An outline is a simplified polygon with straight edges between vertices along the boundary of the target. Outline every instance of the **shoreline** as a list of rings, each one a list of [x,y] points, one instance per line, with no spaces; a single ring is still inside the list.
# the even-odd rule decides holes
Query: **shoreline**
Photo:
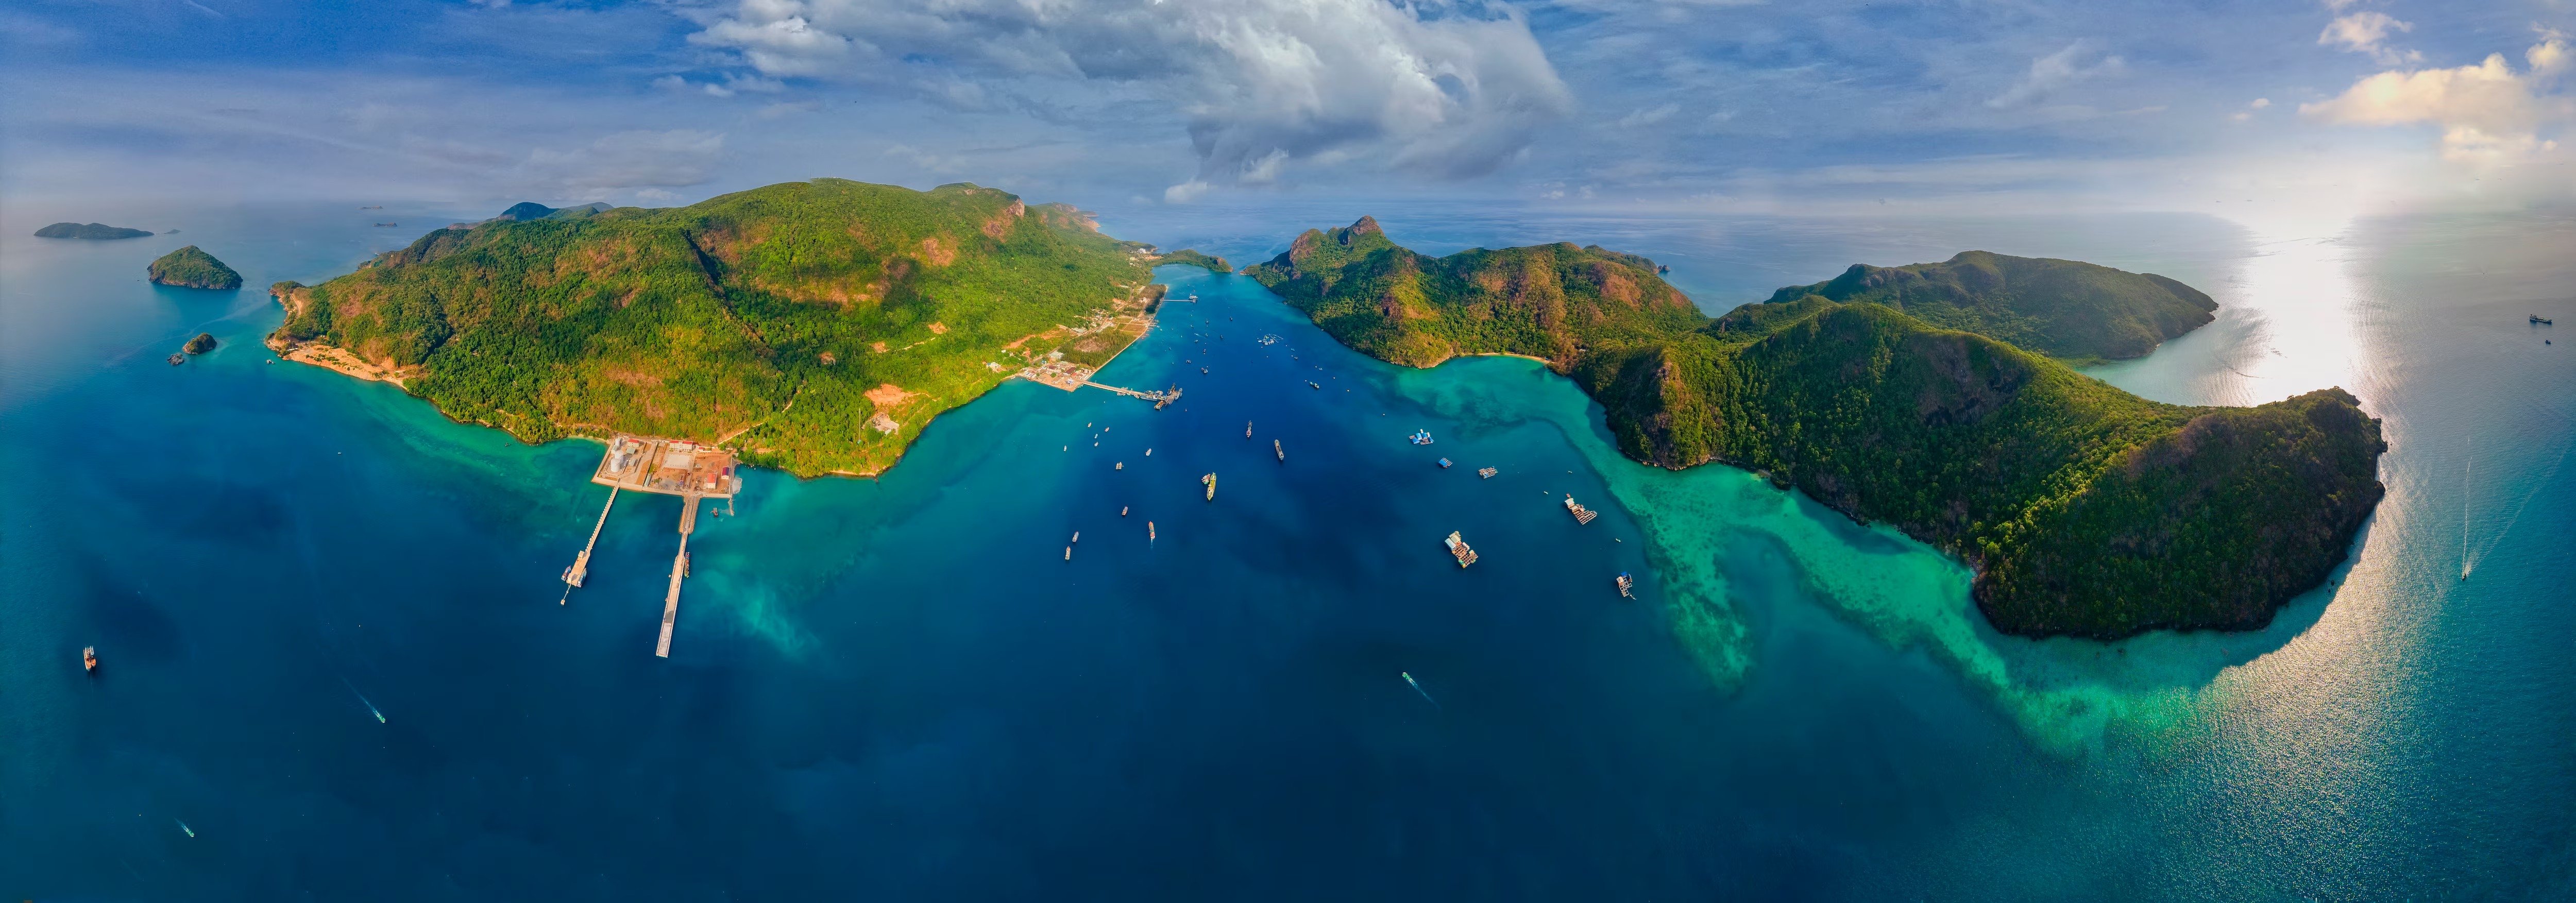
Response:
[[[387,368],[366,361],[345,349],[318,343],[305,343],[292,346],[277,352],[281,359],[320,367],[363,380],[388,382],[407,391],[406,376],[397,368]]]

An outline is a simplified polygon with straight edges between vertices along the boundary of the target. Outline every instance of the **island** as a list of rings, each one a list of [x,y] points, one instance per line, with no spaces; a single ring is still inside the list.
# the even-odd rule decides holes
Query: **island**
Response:
[[[457,420],[494,426],[532,443],[573,435],[659,437],[730,449],[744,463],[803,475],[880,473],[938,415],[1016,377],[1074,390],[1148,329],[1163,286],[1152,283],[1146,246],[1102,236],[1092,215],[1066,205],[1029,205],[1007,192],[964,183],[923,190],[818,178],[724,195],[687,207],[586,209],[579,215],[512,216],[437,230],[321,285],[281,282],[270,289],[287,314],[266,342],[283,357],[397,385]]]
[[[186,342],[182,350],[187,354],[193,355],[202,354],[212,350],[218,345],[217,340],[209,333],[201,332]]]
[[[2169,280],[2078,264],[1971,253],[1939,265],[1853,272],[1712,318],[1658,276],[1662,268],[1644,257],[1565,243],[1427,257],[1394,244],[1370,217],[1348,227],[1302,233],[1285,253],[1245,270],[1346,345],[1389,362],[1425,368],[1462,354],[1513,354],[1541,360],[1599,401],[1623,454],[1675,470],[1713,461],[1750,469],[1858,520],[1886,522],[1969,563],[1975,601],[1998,631],[2113,639],[2159,629],[2253,629],[2268,623],[2281,604],[2325,581],[2380,498],[2381,425],[2340,388],[2247,408],[2179,406],[2139,398],[1989,333],[2012,335],[2075,358],[2141,352],[2197,308],[2207,322],[2206,296]]]
[[[2135,274],[2083,262],[1967,251],[1944,262],[1886,268],[1855,264],[1832,281],[1778,289],[1769,303],[1787,303],[1814,296],[1840,302],[1872,302],[1895,308],[1932,326],[1976,333],[2076,363],[2141,357],[2162,343],[2213,321],[2217,304],[2208,296],[2176,280],[2153,274]]]
[[[58,222],[41,228],[33,234],[37,237],[63,239],[112,240],[145,237],[154,234],[149,231],[109,226],[98,223],[81,224],[70,222]]]
[[[1184,265],[1201,267],[1217,273],[1231,273],[1233,269],[1224,258],[1205,254],[1193,249],[1183,249],[1159,254],[1153,262],[1157,265]]]
[[[200,289],[231,290],[240,288],[243,281],[238,273],[210,254],[190,244],[155,260],[146,268],[150,281],[165,285]]]

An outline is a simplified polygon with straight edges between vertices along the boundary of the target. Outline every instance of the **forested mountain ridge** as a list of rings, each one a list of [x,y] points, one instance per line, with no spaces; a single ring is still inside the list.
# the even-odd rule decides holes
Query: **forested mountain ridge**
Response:
[[[1641,257],[1562,244],[1427,257],[1397,246],[1368,218],[1342,229],[1307,231],[1277,258],[1245,269],[1343,342],[1387,361],[1425,367],[1459,354],[1510,353],[1542,358],[1599,400],[1625,454],[1672,469],[1717,460],[1755,470],[1858,518],[1886,521],[1971,563],[1977,601],[1998,629],[2017,634],[2119,637],[2159,628],[2253,628],[2268,622],[2279,605],[2324,580],[2384,491],[2376,476],[2381,430],[2350,395],[2334,388],[2254,408],[2185,407],[2140,399],[2049,358],[1981,334],[1937,327],[1886,305],[1808,295],[1708,318]],[[2043,310],[2063,299],[2025,298]]]
[[[528,441],[615,430],[733,443],[748,461],[801,473],[876,473],[889,466],[934,415],[989,390],[1027,360],[1054,350],[1102,359],[1118,351],[1085,325],[1116,312],[1139,313],[1151,301],[1141,247],[1102,236],[1086,213],[1060,205],[1030,206],[1002,191],[960,183],[926,191],[832,179],[760,187],[676,209],[619,208],[570,217],[507,218],[437,231],[318,286],[282,283],[273,289],[289,315],[269,339],[273,348],[337,348],[460,420],[496,425]]]
[[[1812,295],[1839,301],[1869,301],[1896,308],[1932,325],[1979,333],[2034,351],[2076,361],[2132,358],[2149,353],[2162,342],[2211,322],[2218,304],[2206,295],[2176,280],[2153,274],[2138,274],[2082,262],[1968,251],[1943,262],[1885,268],[1856,264],[1829,282],[1778,289],[1770,302],[1790,302]]]

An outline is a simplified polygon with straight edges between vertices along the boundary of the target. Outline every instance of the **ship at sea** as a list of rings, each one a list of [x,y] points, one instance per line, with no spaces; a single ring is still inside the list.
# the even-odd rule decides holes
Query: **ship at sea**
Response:
[[[94,646],[85,646],[82,652],[82,661],[86,672],[94,672],[98,665],[98,660]]]
[[[1207,500],[1212,502],[1216,486],[1216,476],[1213,472],[1202,476],[1202,481],[1206,488],[1205,496]]]
[[[1274,439],[1274,454],[1277,458],[1279,462],[1284,464],[1284,450],[1281,445],[1279,440]]]
[[[1426,445],[1433,444],[1434,441],[1430,433],[1425,429],[1419,429],[1417,432],[1408,437],[1412,444],[1421,445]]]
[[[1568,494],[1565,498],[1563,503],[1579,524],[1588,524],[1597,517],[1598,513],[1578,503]]]
[[[1498,473],[1498,469],[1493,467],[1485,467],[1479,469],[1477,472],[1480,477],[1490,479]]]
[[[1628,572],[1622,572],[1613,580],[1622,598],[1634,599],[1633,591],[1634,579]]]
[[[1249,439],[1252,438],[1253,430],[1253,421],[1247,421],[1244,433],[1245,438]]]
[[[1444,469],[1448,469],[1453,466],[1453,462],[1449,459],[1443,457],[1438,459],[1437,463],[1440,468]]]
[[[2536,315],[2529,315],[2529,320],[2532,324],[2543,325],[2554,325],[2554,320],[2550,318]]]
[[[1459,531],[1454,531],[1445,538],[1444,542],[1462,569],[1478,561],[1478,555],[1463,540]]]

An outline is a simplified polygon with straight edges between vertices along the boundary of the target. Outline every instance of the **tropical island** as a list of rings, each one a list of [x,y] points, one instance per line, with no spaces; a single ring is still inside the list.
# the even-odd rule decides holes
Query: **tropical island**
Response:
[[[219,342],[209,333],[202,332],[185,342],[182,351],[187,354],[194,355],[203,354],[214,349]]]
[[[1205,254],[1194,249],[1183,249],[1160,254],[1153,262],[1158,265],[1184,265],[1201,267],[1217,273],[1231,273],[1233,269],[1224,258]]]
[[[2209,299],[2174,280],[2075,263],[1970,252],[1943,264],[1863,269],[1712,318],[1658,276],[1659,266],[1643,257],[1565,243],[1428,257],[1396,245],[1367,217],[1348,227],[1304,232],[1284,254],[1245,270],[1346,345],[1389,362],[1425,368],[1462,354],[1512,354],[1540,359],[1598,400],[1625,455],[1675,470],[1716,460],[1762,473],[1856,519],[1884,521],[1969,563],[1976,602],[1999,631],[2114,639],[2157,629],[2252,629],[2268,623],[2279,606],[2327,578],[2384,492],[2377,476],[2381,429],[2346,391],[2331,388],[2252,408],[2179,406],[2141,399],[2004,339],[2008,335],[2075,359],[2140,355],[2160,340],[2208,321]]]
[[[110,240],[145,237],[155,233],[143,230],[109,226],[99,223],[82,224],[70,222],[58,222],[41,228],[34,233],[35,237],[65,239]]]
[[[238,273],[210,254],[190,244],[154,260],[147,268],[149,280],[158,284],[201,289],[230,290],[241,288],[243,280]]]
[[[504,218],[441,229],[318,286],[283,281],[270,289],[288,314],[266,342],[284,357],[398,385],[455,419],[499,427],[526,441],[628,433],[696,440],[736,448],[746,463],[797,473],[871,475],[889,468],[932,418],[1024,371],[1086,376],[1141,335],[1162,287],[1152,284],[1147,246],[1102,236],[1090,214],[1065,205],[1028,205],[1014,195],[961,182],[924,192],[834,178],[755,188],[675,209],[513,207]]]

